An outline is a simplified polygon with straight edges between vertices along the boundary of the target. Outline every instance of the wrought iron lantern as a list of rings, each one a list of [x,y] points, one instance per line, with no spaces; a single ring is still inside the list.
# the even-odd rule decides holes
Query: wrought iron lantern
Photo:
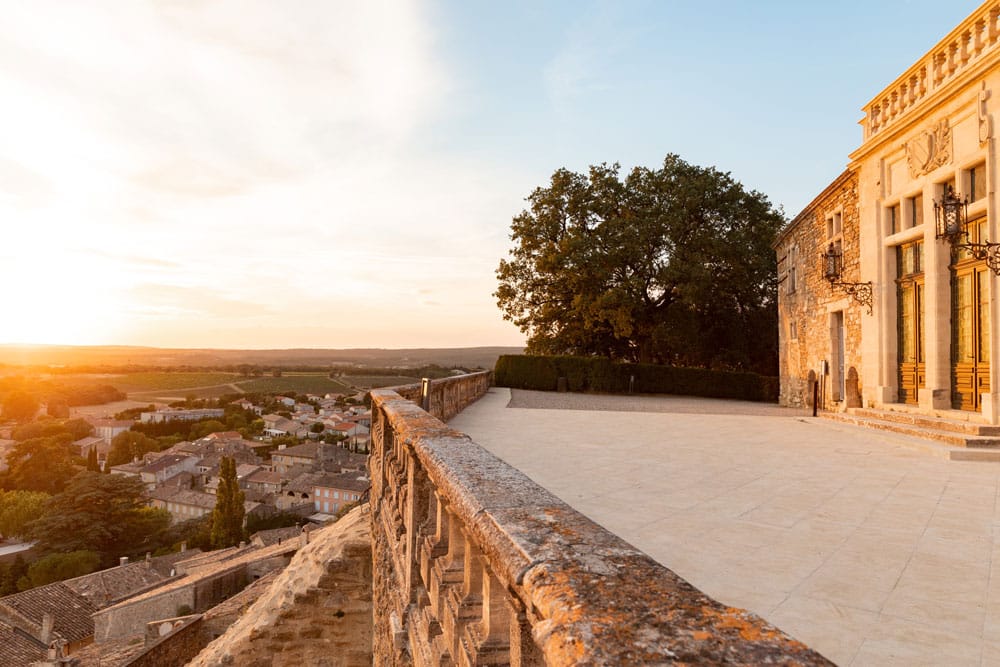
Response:
[[[827,251],[823,256],[824,278],[833,284],[839,282],[842,271],[842,254],[836,249],[835,244],[831,242]]]
[[[954,246],[959,245],[960,239],[969,237],[966,227],[967,219],[968,199],[962,200],[956,195],[953,186],[948,185],[940,201],[934,201],[934,209],[937,239],[944,239]]]
[[[843,268],[843,253],[831,242],[826,252],[822,256],[823,277],[830,283],[831,288],[837,287],[860,304],[867,307],[868,314],[871,315],[873,311],[873,299],[872,282],[847,282],[842,280]]]
[[[991,271],[996,275],[1000,275],[1000,243],[987,242],[972,242],[969,237],[968,228],[968,198],[960,199],[955,193],[953,186],[948,185],[940,201],[935,201],[934,206],[936,230],[936,238],[946,240],[955,251],[965,249],[976,260],[984,260]]]

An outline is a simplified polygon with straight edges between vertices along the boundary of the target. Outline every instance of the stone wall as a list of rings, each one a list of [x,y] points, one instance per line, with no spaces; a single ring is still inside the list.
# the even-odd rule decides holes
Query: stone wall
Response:
[[[393,391],[376,389],[372,394],[371,515],[373,572],[374,665],[500,664],[529,665],[722,663],[828,665],[828,661],[751,613],[717,603],[638,550],[581,515],[519,472]]]
[[[144,651],[134,658],[124,664],[123,667],[183,667],[202,650],[208,641],[204,630],[202,616],[197,616],[187,621],[169,633],[154,639]],[[165,619],[162,623],[169,623],[171,619]]]
[[[843,256],[843,282],[860,282],[858,179],[856,172],[848,170],[843,173],[797,216],[780,235],[775,245],[778,257],[779,283],[779,348],[780,404],[795,407],[812,407],[813,382],[819,375],[822,360],[832,363],[835,357],[831,313],[843,311],[845,335],[845,374],[852,378],[861,376],[861,317],[868,309],[824,278],[821,257],[829,246],[828,219],[840,214],[842,233],[836,239],[841,241]],[[849,407],[837,393],[834,375],[826,375],[820,393],[826,399],[820,407],[833,410]],[[860,395],[861,386],[847,388],[851,396]]]
[[[431,387],[430,414],[443,421],[447,421],[486,393],[492,383],[492,371],[483,371],[455,377],[432,380]],[[421,401],[421,383],[388,388],[399,395],[420,405]]]
[[[300,667],[304,665],[349,666],[366,667],[372,664],[372,560],[369,530],[370,520],[367,506],[359,506],[336,523],[313,532],[308,545],[301,548],[287,567],[260,598],[244,611],[226,633],[214,640],[190,663],[190,667],[218,667],[223,664],[244,667]]]
[[[197,612],[205,611],[220,601],[242,590],[248,581],[247,565],[243,563],[209,577],[194,581],[188,585],[169,588],[160,594],[151,594],[145,597],[102,610],[94,614],[95,630],[95,640],[99,643],[114,639],[142,633],[148,620],[175,617],[183,606]]]

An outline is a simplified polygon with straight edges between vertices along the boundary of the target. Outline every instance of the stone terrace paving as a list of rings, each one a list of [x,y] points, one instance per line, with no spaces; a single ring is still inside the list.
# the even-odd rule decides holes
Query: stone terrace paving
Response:
[[[995,535],[1000,526],[1000,463],[948,461],[919,452],[913,439],[819,419],[801,411],[751,403],[677,397],[632,397],[544,393],[495,388],[448,423],[585,514],[638,547],[719,601],[755,612],[840,665],[1000,665],[1000,546]]]

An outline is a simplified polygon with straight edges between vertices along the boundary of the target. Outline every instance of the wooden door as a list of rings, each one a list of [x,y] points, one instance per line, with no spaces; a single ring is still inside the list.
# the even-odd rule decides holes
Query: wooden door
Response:
[[[978,411],[981,406],[981,394],[989,392],[990,352],[989,280],[990,272],[980,261],[954,267],[952,289],[952,404],[955,409]]]
[[[898,336],[897,340],[898,362],[898,400],[903,403],[918,404],[918,390],[926,385],[924,349],[924,278],[922,266],[922,242],[918,241],[897,247],[897,316]]]
[[[924,290],[923,276],[901,281],[898,286],[899,342],[898,348],[899,352],[899,402],[917,405],[918,399],[918,389],[925,386],[924,331],[924,306],[923,302]]]

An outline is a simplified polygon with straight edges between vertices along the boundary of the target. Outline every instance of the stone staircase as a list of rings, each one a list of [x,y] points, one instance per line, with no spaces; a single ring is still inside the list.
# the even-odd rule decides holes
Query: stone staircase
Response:
[[[958,411],[938,411],[933,415],[908,411],[903,405],[896,409],[851,408],[844,412],[824,412],[819,414],[824,418],[843,423],[890,432],[918,439],[918,448],[935,455],[952,460],[1000,462],[1000,425],[992,425],[981,422],[977,414]]]

